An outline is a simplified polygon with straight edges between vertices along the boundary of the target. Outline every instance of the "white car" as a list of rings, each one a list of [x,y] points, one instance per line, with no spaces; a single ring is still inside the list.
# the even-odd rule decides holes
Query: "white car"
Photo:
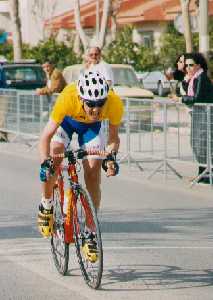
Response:
[[[160,96],[164,96],[171,92],[171,88],[172,90],[175,86],[176,82],[175,80],[170,80],[169,82],[165,76],[163,71],[160,71],[156,70],[158,71],[144,72],[140,72],[136,73],[138,78],[142,84],[145,89],[147,89]]]
[[[113,88],[119,96],[123,98],[127,97],[131,98],[150,99],[152,99],[154,96],[152,92],[143,88],[139,80],[138,79],[134,70],[131,66],[127,65],[119,64],[113,64],[109,65],[111,66],[113,74],[114,82]],[[63,72],[63,75],[65,79],[68,84],[77,80],[81,71],[83,70],[83,65],[79,64],[75,65],[74,65],[66,67]]]

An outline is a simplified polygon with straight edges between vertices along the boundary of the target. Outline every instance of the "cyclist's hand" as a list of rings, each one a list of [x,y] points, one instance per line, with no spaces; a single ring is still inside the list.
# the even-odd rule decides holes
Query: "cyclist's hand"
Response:
[[[118,174],[119,172],[119,166],[117,162],[116,161],[116,152],[112,151],[106,158],[107,159],[104,159],[102,163],[102,167],[106,173],[107,177],[112,176],[114,176]]]
[[[47,158],[49,159],[44,160],[40,167],[40,179],[43,183],[44,182],[48,181],[49,178],[54,175],[55,171],[54,172],[53,160],[51,158]]]
[[[119,170],[119,167],[116,161],[108,161],[106,164],[107,168],[106,175],[108,177],[117,175]]]

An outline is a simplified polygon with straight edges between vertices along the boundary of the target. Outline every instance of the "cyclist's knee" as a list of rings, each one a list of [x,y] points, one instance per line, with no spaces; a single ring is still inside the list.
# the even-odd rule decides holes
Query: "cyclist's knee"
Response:
[[[94,188],[98,189],[100,186],[101,180],[100,173],[96,171],[90,171],[88,172],[84,172],[84,177],[87,188]]]
[[[100,179],[100,177],[99,172],[95,171],[87,171],[84,173],[85,181],[90,183],[91,182],[95,183],[99,183]]]
[[[55,153],[56,154],[63,153],[64,151],[64,145],[61,143],[55,142],[51,142],[50,149],[50,154],[53,158],[54,162],[54,166],[57,168],[61,163],[63,159],[64,158],[54,158]]]
[[[99,161],[97,161],[92,164],[89,164],[89,162],[84,162],[84,173],[85,181],[89,183],[94,183],[98,184],[100,183],[101,169],[101,162]]]

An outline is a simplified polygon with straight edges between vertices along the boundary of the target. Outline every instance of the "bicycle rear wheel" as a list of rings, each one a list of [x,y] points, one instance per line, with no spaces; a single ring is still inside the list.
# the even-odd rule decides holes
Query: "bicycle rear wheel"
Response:
[[[103,255],[101,235],[99,224],[96,212],[93,203],[91,199],[84,189],[80,188],[78,194],[76,201],[73,208],[73,214],[74,232],[76,251],[81,271],[85,281],[90,288],[96,289],[100,286],[101,282],[102,275],[103,269]],[[83,246],[85,242],[86,222],[88,228],[88,222],[92,228],[92,232],[94,233],[95,241],[97,245],[97,260],[92,262],[88,260],[83,252]]]
[[[62,211],[61,202],[61,197],[60,192],[58,186],[55,186],[53,192],[54,201],[53,212],[53,233],[51,239],[51,248],[53,259],[54,262],[57,269],[60,274],[64,275],[66,274],[68,269],[69,255],[69,244],[65,242],[64,223],[64,219]]]

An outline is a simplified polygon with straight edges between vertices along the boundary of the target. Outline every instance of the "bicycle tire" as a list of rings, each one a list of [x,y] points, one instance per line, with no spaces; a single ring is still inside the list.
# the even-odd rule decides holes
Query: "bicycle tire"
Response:
[[[58,187],[56,186],[53,190],[53,197],[54,201],[53,210],[53,233],[51,239],[51,250],[54,263],[58,271],[61,275],[66,275],[67,271],[68,271],[69,255],[69,244],[65,242],[64,223],[64,219],[62,211],[61,202],[61,197],[60,192]]]
[[[101,283],[102,276],[103,270],[103,254],[101,234],[100,228],[97,216],[94,205],[91,199],[86,191],[81,187],[78,192],[78,195],[73,208],[74,211],[73,216],[74,234],[76,250],[78,260],[83,277],[85,281],[88,286],[94,289],[98,289]],[[82,251],[82,247],[84,240],[84,234],[86,222],[86,215],[85,210],[87,210],[87,215],[89,214],[92,219],[96,236],[96,240],[98,253],[98,258],[96,262],[91,262],[86,259]],[[85,209],[85,202],[87,207]]]

